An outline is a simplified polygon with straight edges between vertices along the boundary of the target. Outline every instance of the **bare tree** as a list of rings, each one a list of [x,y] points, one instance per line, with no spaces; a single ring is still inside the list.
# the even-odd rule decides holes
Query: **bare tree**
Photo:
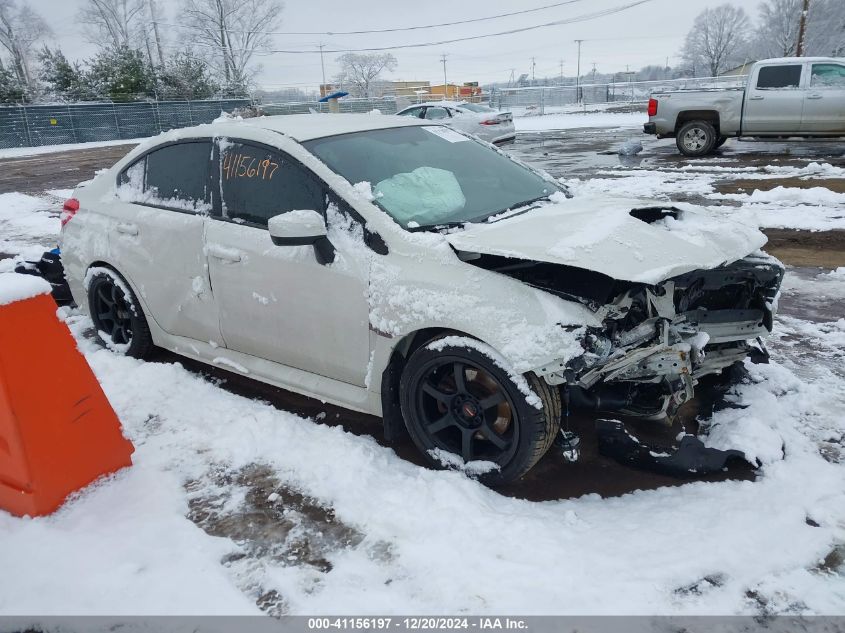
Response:
[[[710,76],[716,76],[731,64],[741,60],[745,51],[750,22],[744,10],[729,4],[723,4],[712,9],[708,8],[698,15],[686,39],[683,51],[684,60],[696,69],[704,67]]]
[[[760,5],[758,25],[751,49],[752,54],[758,59],[773,57],[795,56],[802,5],[802,0],[768,0]]]
[[[373,89],[377,84],[383,71],[393,71],[397,65],[397,59],[390,53],[378,54],[365,54],[347,53],[335,59],[341,66],[340,77],[344,84],[348,85],[355,96],[370,97]]]
[[[808,18],[805,50],[807,55],[814,55],[839,57],[845,55],[845,3],[840,0],[812,0]]]
[[[4,48],[11,58],[12,69],[20,84],[31,90],[35,88],[35,78],[32,72],[32,61],[37,43],[51,32],[44,19],[27,4],[23,4],[19,7],[16,0],[0,0],[0,47]]]
[[[194,29],[191,34],[196,44],[207,49],[207,57],[226,85],[245,87],[260,67],[250,67],[256,53],[269,47],[273,37],[268,33],[278,24],[283,7],[279,0],[183,0],[183,22]]]
[[[85,0],[77,15],[77,22],[83,25],[83,30],[88,40],[105,48],[117,49],[123,47],[137,49],[145,40],[145,31],[144,10],[146,6],[145,0]]]

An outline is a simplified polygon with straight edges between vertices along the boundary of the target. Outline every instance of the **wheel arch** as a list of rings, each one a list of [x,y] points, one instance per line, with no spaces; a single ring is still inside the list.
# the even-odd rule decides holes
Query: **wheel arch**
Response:
[[[158,345],[162,337],[163,330],[160,327],[151,312],[144,296],[131,278],[120,270],[117,266],[105,260],[102,259],[91,262],[85,269],[85,274],[82,281],[82,290],[85,294],[85,300],[84,311],[88,313],[88,290],[86,286],[85,279],[90,271],[95,268],[102,268],[110,270],[122,280],[129,288],[138,302],[139,302],[146,318],[147,324],[151,332],[154,342]]]
[[[679,113],[676,119],[674,130],[676,135],[681,127],[685,124],[691,121],[705,121],[713,125],[717,133],[720,134],[720,113],[715,110],[686,110]]]

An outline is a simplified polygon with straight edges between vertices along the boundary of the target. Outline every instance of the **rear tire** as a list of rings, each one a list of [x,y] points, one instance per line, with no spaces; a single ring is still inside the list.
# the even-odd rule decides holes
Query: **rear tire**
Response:
[[[403,417],[410,436],[429,464],[436,468],[444,468],[444,460],[436,457],[441,451],[461,457],[456,462],[484,461],[496,463],[497,468],[480,474],[479,481],[490,486],[499,486],[515,481],[529,471],[550,448],[559,430],[561,414],[560,392],[532,373],[524,375],[525,382],[513,378],[494,360],[496,352],[476,340],[452,337],[448,344],[439,344],[432,348],[433,341],[415,351],[406,364],[400,382],[400,400]],[[530,404],[524,391],[526,386],[539,399],[540,409]]]
[[[102,269],[92,275],[87,287],[89,308],[89,313],[99,337],[110,350],[140,359],[146,357],[153,348],[152,337],[144,314],[140,304],[126,282],[113,271]]]
[[[695,121],[690,121],[681,126],[676,135],[676,144],[681,153],[687,156],[699,157],[704,156],[712,152],[715,147],[719,137],[713,125],[708,122],[699,120]]]

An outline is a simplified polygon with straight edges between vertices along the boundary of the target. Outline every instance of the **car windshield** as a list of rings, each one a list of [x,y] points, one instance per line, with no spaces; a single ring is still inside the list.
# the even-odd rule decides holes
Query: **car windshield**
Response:
[[[469,103],[462,103],[459,107],[473,112],[482,113],[496,112],[496,110],[490,107],[482,105]]]
[[[500,213],[547,197],[559,189],[554,184],[496,151],[449,128],[438,126],[410,126],[338,135],[305,142],[304,146],[337,173],[353,184],[367,182],[371,186],[375,202],[405,228],[417,229],[479,221]]]

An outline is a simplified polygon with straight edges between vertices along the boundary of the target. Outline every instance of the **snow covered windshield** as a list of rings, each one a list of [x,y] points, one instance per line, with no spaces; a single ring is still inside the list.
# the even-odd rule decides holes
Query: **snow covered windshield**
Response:
[[[414,126],[354,133],[318,139],[303,143],[307,148],[334,171],[353,184],[369,182],[376,203],[405,228],[415,229],[477,221],[546,197],[559,190],[554,184],[503,155],[448,128],[436,126]]]

